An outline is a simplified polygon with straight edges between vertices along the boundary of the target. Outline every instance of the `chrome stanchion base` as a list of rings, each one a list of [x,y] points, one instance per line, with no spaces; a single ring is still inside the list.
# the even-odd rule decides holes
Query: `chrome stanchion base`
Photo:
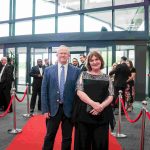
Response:
[[[22,131],[22,129],[10,129],[9,128],[8,133],[13,134],[21,133]]]
[[[118,133],[111,133],[112,135],[118,138],[123,138],[127,137],[127,135]]]
[[[23,114],[24,119],[25,118],[28,118],[33,117],[33,114]]]

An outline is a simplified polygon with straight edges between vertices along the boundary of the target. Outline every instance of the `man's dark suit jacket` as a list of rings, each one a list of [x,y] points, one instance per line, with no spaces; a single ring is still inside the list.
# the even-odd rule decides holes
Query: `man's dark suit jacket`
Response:
[[[78,67],[82,70],[80,71],[87,71],[87,69],[85,65],[86,64],[82,64]]]
[[[35,67],[32,67],[30,74],[31,77],[33,77],[33,81],[32,85],[34,89],[37,89],[41,88],[42,81],[43,77],[38,77],[38,76],[40,73],[39,67],[37,66],[33,66]],[[43,71],[43,68],[42,69]]]
[[[51,116],[55,116],[57,114],[59,106],[59,96],[60,98],[59,89],[58,72],[58,65],[54,65],[45,69],[43,80],[42,82],[41,95],[42,112],[45,113],[50,112]],[[80,73],[80,69],[72,65],[68,64],[68,69],[67,74],[64,91],[64,97],[63,108],[64,112],[67,117],[71,117],[72,112],[73,100],[74,100],[76,83],[78,77]]]
[[[11,89],[11,85],[13,76],[11,68],[7,63],[3,71],[3,73],[1,77],[1,82],[0,83],[1,89],[7,89],[5,88],[10,89]],[[2,71],[2,68],[1,69]]]
[[[127,63],[121,63],[123,64],[118,64],[116,68],[109,73],[110,76],[114,74],[115,74],[114,82],[114,86],[119,88],[122,87],[120,88],[125,88],[127,84],[126,82],[129,77],[131,74],[129,68],[126,64]]]

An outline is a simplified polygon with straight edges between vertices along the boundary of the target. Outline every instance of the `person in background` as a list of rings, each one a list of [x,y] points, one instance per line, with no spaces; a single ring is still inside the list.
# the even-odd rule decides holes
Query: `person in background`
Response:
[[[45,68],[50,66],[49,61],[49,59],[47,58],[44,59],[43,72],[45,69]]]
[[[77,82],[77,94],[79,98],[80,107],[76,110],[77,115],[76,113],[77,118],[75,118],[76,122],[75,130],[75,145],[74,150],[108,150],[109,140],[109,124],[111,124],[113,129],[114,127],[113,122],[114,118],[112,109],[110,105],[113,99],[114,92],[113,89],[113,85],[111,80],[108,75],[105,74],[101,71],[104,67],[104,62],[102,56],[96,51],[92,51],[94,52],[90,52],[87,58],[87,71],[83,71],[80,76]]]
[[[113,70],[114,70],[118,64],[115,62],[114,64],[113,62],[112,69]],[[114,83],[114,79],[115,75],[114,74],[110,76],[110,77]]]
[[[7,57],[2,57],[1,60],[0,76],[0,97],[1,95],[0,100],[0,107],[5,111],[7,110],[11,97],[10,93],[12,80],[13,76],[11,68],[7,63]],[[10,112],[12,112],[12,104],[9,111]]]
[[[44,63],[43,67],[45,68],[50,66],[49,61],[49,59],[47,58],[44,59]]]
[[[109,76],[115,75],[114,80],[114,98],[113,103],[114,109],[117,108],[118,108],[118,103],[116,105],[116,102],[115,102],[118,97],[120,89],[122,92],[122,96],[124,104],[125,107],[125,90],[127,86],[127,82],[129,75],[130,77],[130,72],[129,68],[126,63],[127,59],[124,55],[123,57],[121,57],[120,65],[119,63],[114,70],[110,71],[109,75],[111,75]],[[118,109],[117,109],[115,113],[117,116],[118,112]],[[122,114],[124,114],[123,110],[122,109]]]
[[[32,68],[30,74],[31,77],[33,77],[32,89],[32,93],[30,105],[30,113],[33,114],[34,112],[34,110],[36,102],[37,94],[38,96],[38,110],[41,110],[41,88],[43,76],[43,72],[44,70],[42,64],[42,59],[38,59],[37,61],[37,65],[33,67]]]
[[[127,60],[126,64],[127,64],[130,70],[131,76],[130,75],[127,81],[127,111],[129,111],[129,112],[133,110],[133,104],[135,96],[135,84],[136,70],[134,66],[133,65],[132,61],[131,60]]]
[[[53,147],[56,134],[60,124],[61,122],[62,136],[62,150],[71,150],[72,133],[73,125],[71,119],[73,103],[75,92],[76,82],[78,77],[80,73],[80,69],[70,64],[68,64],[68,62],[70,55],[69,48],[63,45],[62,45],[58,48],[57,53],[57,55],[58,63],[45,69],[44,76],[42,84],[42,94],[41,92],[42,100],[42,113],[43,113],[46,120],[46,127],[47,129],[45,139],[44,138],[43,150],[53,150]]]
[[[80,56],[81,65],[78,67],[82,70],[80,71],[86,71],[87,69],[85,65],[86,61],[86,56],[82,54]]]
[[[15,85],[14,86],[15,82],[14,84],[15,80],[15,74],[14,76],[15,72],[14,60],[11,58],[7,58],[8,62],[9,67],[10,65],[12,76],[12,80],[11,84],[12,86],[10,87],[14,87]],[[10,88],[10,90],[11,90],[11,89]]]
[[[79,63],[77,58],[73,58],[72,61],[72,65],[76,67],[79,67]]]

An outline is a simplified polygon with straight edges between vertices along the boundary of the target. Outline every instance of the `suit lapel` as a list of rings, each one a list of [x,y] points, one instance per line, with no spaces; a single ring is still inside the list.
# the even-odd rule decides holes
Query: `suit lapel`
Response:
[[[71,74],[71,66],[68,64],[67,77],[66,76],[65,88],[67,84],[66,83],[70,80]]]
[[[59,87],[58,74],[58,65],[55,65],[54,70],[53,74],[54,72],[54,78],[55,80],[53,81],[56,81],[58,87]]]

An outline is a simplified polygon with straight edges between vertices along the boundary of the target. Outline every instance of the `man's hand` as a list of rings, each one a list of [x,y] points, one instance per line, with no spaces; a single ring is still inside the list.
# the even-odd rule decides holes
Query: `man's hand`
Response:
[[[44,118],[46,119],[50,119],[50,113],[48,112],[49,113],[44,113]]]

